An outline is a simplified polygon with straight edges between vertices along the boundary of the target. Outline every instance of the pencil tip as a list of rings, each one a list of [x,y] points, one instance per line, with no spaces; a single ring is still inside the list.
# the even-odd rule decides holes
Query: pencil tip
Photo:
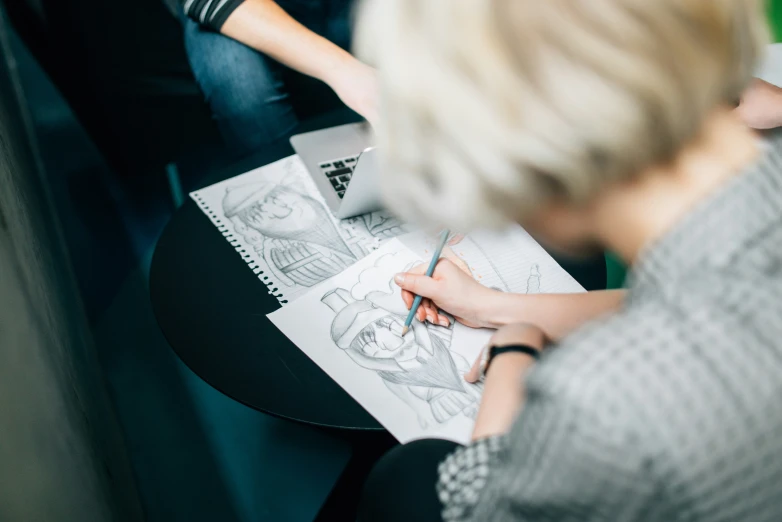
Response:
[[[408,333],[409,329],[409,327],[405,326],[402,330],[402,336],[404,336]]]

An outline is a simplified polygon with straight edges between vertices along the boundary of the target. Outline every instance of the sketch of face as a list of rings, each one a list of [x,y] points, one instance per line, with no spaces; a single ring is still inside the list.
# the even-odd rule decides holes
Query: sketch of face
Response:
[[[244,224],[268,238],[308,242],[328,248],[353,258],[354,256],[337,231],[327,210],[318,201],[284,186],[277,186],[242,209],[236,214]]]
[[[414,358],[418,354],[419,346],[412,331],[402,337],[402,332],[404,324],[400,318],[394,315],[388,315],[377,320],[367,326],[359,333],[351,344],[351,348],[358,351],[368,357],[376,359],[385,359],[408,360]]]
[[[312,203],[303,196],[284,187],[277,187],[268,194],[263,200],[256,202],[241,212],[240,217],[251,227],[268,236],[275,237],[288,237],[301,230],[313,227],[318,219],[318,214]]]

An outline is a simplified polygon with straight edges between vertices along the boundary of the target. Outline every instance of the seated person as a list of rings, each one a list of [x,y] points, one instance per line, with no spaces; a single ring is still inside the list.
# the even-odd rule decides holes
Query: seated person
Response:
[[[748,84],[765,42],[760,2],[747,0],[548,0],[437,1],[377,0],[368,4],[360,25],[362,47],[379,67],[384,96],[378,134],[386,165],[383,185],[389,205],[406,219],[457,230],[519,222],[544,243],[572,253],[604,248],[617,252],[632,269],[627,299],[617,292],[533,296],[505,294],[483,287],[447,259],[439,262],[432,279],[421,268],[396,276],[408,307],[415,293],[426,297],[417,318],[440,324],[449,314],[466,325],[499,328],[482,356],[464,378],[471,382],[483,377],[484,390],[470,446],[458,448],[447,441],[421,441],[396,448],[379,463],[367,482],[360,510],[360,520],[539,521],[772,521],[782,519],[782,497],[778,492],[782,468],[782,298],[782,153],[778,139],[762,143],[733,107]]]
[[[375,71],[349,54],[352,0],[171,0],[166,0],[169,4],[179,2],[174,6],[182,16],[186,49],[194,75],[204,94],[226,143],[240,154],[252,152],[277,139],[286,137],[297,125],[297,117],[290,98],[291,82],[306,83],[305,75],[326,83],[347,106],[372,122],[376,115],[377,84]],[[310,88],[306,84],[307,96],[322,96]]]

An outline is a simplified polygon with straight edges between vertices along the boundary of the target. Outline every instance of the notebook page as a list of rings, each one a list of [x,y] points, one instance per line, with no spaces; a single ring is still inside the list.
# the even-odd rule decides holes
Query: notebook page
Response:
[[[522,227],[515,225],[500,231],[478,231],[470,234],[449,247],[452,252],[466,263],[476,280],[485,286],[505,292],[520,293],[570,293],[583,292],[584,288],[553,259]],[[400,236],[400,241],[424,259],[430,259],[436,247],[437,238],[418,232]]]

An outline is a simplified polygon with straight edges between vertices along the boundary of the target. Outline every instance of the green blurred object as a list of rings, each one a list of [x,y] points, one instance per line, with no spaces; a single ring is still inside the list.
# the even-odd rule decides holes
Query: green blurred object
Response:
[[[626,276],[626,269],[623,263],[614,255],[610,253],[605,254],[607,277],[606,289],[615,289],[622,288],[624,284]]]
[[[768,0],[767,10],[772,39],[773,42],[782,42],[782,0]]]

